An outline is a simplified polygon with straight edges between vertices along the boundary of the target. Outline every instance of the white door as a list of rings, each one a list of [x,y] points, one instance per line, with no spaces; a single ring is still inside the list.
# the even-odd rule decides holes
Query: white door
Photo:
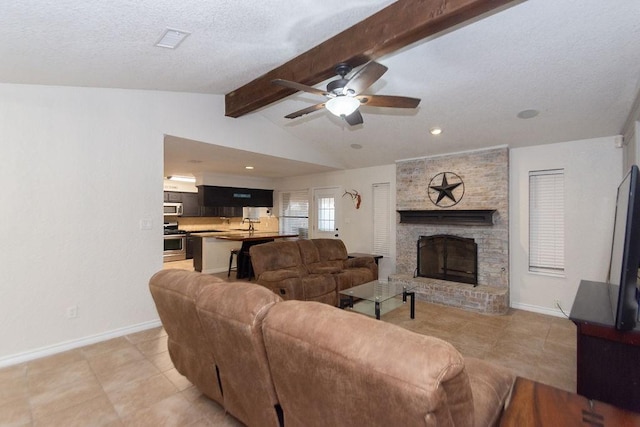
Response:
[[[341,194],[341,189],[336,186],[331,188],[321,188],[313,190],[313,209],[314,215],[313,238],[339,238],[339,217],[339,205]]]

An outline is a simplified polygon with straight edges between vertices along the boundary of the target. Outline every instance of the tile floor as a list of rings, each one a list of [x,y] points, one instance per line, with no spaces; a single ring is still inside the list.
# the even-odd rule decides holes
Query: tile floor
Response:
[[[239,422],[216,403],[206,398],[173,368],[166,347],[166,335],[162,327],[149,330],[62,353],[0,370],[0,426],[241,426]],[[401,307],[383,316],[383,320],[422,334],[434,335],[450,342],[464,355],[478,357],[512,369],[518,375],[575,392],[575,327],[569,320],[512,309],[506,316],[488,316],[416,301],[416,320],[409,319],[408,305]],[[173,262],[168,267],[191,269],[190,262]],[[226,279],[226,272],[216,275]]]

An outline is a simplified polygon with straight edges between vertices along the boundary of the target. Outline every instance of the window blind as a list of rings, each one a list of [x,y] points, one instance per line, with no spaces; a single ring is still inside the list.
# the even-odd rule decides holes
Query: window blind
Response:
[[[279,221],[280,231],[292,234],[299,234],[299,238],[308,238],[308,218],[309,202],[307,190],[296,190],[298,191],[280,192],[280,210]]]
[[[390,197],[390,183],[375,183],[373,187],[373,253],[385,256],[390,255]]]
[[[562,274],[565,268],[564,245],[564,169],[555,169],[554,170],[534,171],[529,172],[529,271],[556,274]]]

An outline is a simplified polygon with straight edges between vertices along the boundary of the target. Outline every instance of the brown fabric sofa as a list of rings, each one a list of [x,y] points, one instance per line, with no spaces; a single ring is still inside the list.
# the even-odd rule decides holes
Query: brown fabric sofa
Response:
[[[217,364],[213,353],[208,347],[206,336],[201,324],[196,308],[196,301],[200,293],[205,287],[221,280],[210,276],[193,273],[189,274],[183,270],[164,270],[151,277],[149,284],[150,291],[163,326],[168,336],[168,349],[170,357],[177,371],[187,378],[207,396],[223,405],[223,399],[219,384],[219,378],[216,368]]]
[[[250,251],[253,268],[257,283],[267,287],[286,300],[299,300],[323,302],[332,305],[338,305],[340,291],[378,278],[378,268],[373,257],[349,258],[344,243],[338,239],[302,239],[294,241],[277,241],[251,247]]]
[[[283,300],[263,287],[245,282],[227,283],[213,276],[182,270],[164,270],[155,274],[150,280],[150,289],[163,325],[167,333],[170,355],[176,369],[207,396],[216,401],[239,420],[249,426],[280,426],[282,417],[272,380],[262,336],[262,321],[268,310],[275,303]]]
[[[223,404],[226,410],[248,426],[386,426],[390,425],[453,426],[489,426],[497,424],[514,380],[509,372],[480,360],[464,358],[449,344],[439,339],[422,335],[359,314],[316,302],[302,301],[284,301],[262,286],[244,282],[231,283],[221,282],[210,276],[182,270],[164,270],[151,277],[150,288],[169,338],[171,356],[176,368],[201,390],[218,388],[220,401],[211,390],[206,394]],[[184,369],[195,365],[210,369]]]
[[[464,358],[451,344],[437,338],[420,335],[402,328],[361,315],[314,302],[286,301],[274,305],[270,310],[263,325],[263,333],[273,379],[287,426],[491,426],[497,424],[515,377],[509,372],[478,359]]]

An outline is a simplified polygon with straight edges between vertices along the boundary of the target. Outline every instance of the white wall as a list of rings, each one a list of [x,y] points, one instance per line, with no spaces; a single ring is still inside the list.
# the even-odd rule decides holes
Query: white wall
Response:
[[[581,279],[605,281],[608,268],[617,189],[622,177],[622,149],[615,147],[615,136],[514,149],[510,150],[510,279],[511,307],[557,315],[562,314],[554,307],[554,300],[560,300],[562,308],[569,314]],[[528,273],[528,171],[563,168],[565,172],[565,278],[560,278]]]
[[[237,148],[260,152],[265,146],[272,148],[271,156],[290,151],[290,158],[302,161],[319,160],[333,166],[325,154],[316,152],[258,115],[234,119],[223,117],[224,98],[220,96],[144,91],[0,84],[0,180],[3,189],[0,229],[6,243],[0,246],[1,279],[0,288],[0,367],[141,329],[157,324],[157,315],[147,287],[150,276],[162,267],[163,140],[165,133],[201,141],[221,143],[232,141]],[[66,319],[67,308],[78,306],[78,318]],[[140,230],[142,219],[153,222],[151,230]]]
[[[340,187],[342,191],[355,189],[361,194],[362,200],[360,208],[356,209],[350,196],[346,196],[340,199],[341,223],[340,237],[345,244],[349,252],[358,252],[371,253],[373,249],[373,227],[372,184],[390,182],[390,209],[391,213],[390,224],[391,229],[390,256],[380,260],[379,269],[379,278],[386,278],[390,274],[395,272],[395,265],[396,203],[395,199],[396,165],[392,164],[383,166],[348,170],[284,179],[276,181],[276,194],[273,198],[277,205],[278,198],[277,191],[309,190],[310,198],[312,194],[312,189],[326,187]],[[280,214],[277,206],[273,208],[276,215]]]

